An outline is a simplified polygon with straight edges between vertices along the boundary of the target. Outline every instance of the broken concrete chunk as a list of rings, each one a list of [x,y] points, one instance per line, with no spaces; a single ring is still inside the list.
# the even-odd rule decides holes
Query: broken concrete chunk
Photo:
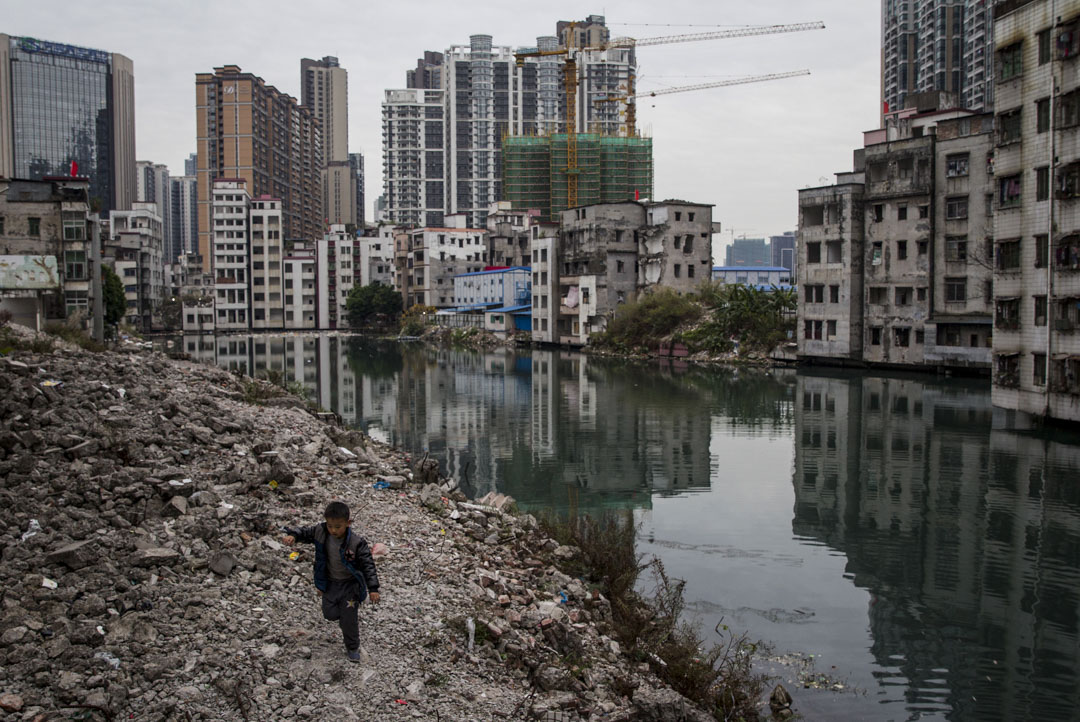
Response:
[[[70,544],[50,552],[46,558],[46,564],[63,564],[73,570],[77,570],[87,566],[93,562],[97,556],[93,549],[94,540],[90,539]]]

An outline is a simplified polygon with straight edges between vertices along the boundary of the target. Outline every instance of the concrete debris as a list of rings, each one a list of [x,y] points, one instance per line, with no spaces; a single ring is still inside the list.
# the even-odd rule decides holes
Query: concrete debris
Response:
[[[243,379],[220,369],[169,359],[136,346],[123,353],[92,354],[73,348],[0,359],[0,615],[0,709],[21,719],[57,719],[78,708],[81,718],[160,720],[346,719],[515,719],[696,720],[690,705],[623,653],[611,637],[609,602],[558,569],[579,553],[544,537],[533,517],[515,514],[512,498],[494,492],[471,504],[431,458],[419,462],[360,433],[326,424],[295,397],[262,406],[246,404]],[[383,586],[380,606],[365,604],[360,614],[362,665],[347,665],[338,626],[323,619],[312,582],[312,549],[280,544],[283,526],[319,522],[324,504],[341,498],[355,511],[354,528],[372,542]],[[64,384],[42,387],[40,379],[62,379]]]

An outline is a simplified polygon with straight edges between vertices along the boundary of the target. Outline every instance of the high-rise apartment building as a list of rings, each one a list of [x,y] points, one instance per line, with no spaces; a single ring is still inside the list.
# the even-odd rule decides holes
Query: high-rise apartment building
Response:
[[[162,254],[166,264],[172,264],[182,252],[173,239],[171,184],[168,167],[163,164],[156,164],[150,161],[136,161],[136,201],[154,203],[162,224],[163,244]]]
[[[348,159],[348,86],[347,71],[339,65],[338,58],[326,55],[321,60],[301,59],[301,95],[303,107],[309,108],[322,125],[322,158],[321,162],[324,222],[330,224],[356,224],[355,193],[356,178],[352,174]]]
[[[384,154],[384,189],[387,217],[397,223],[440,225],[440,215],[467,214],[470,227],[484,227],[487,209],[504,198],[502,186],[502,141],[505,136],[550,135],[566,131],[566,104],[560,38],[553,35],[538,37],[535,46],[516,48],[495,45],[491,35],[476,34],[467,45],[453,45],[443,54],[436,73],[437,53],[428,53],[406,77],[411,87],[404,90],[387,90],[383,108]],[[596,104],[582,100],[626,91],[634,68],[633,49],[615,48],[610,50],[582,52],[577,57],[578,103],[573,125],[578,132],[629,134],[616,103]],[[602,16],[591,16],[588,22],[566,25],[585,35],[573,39],[595,44],[607,37]],[[546,55],[529,55],[518,65],[517,53]]]
[[[187,176],[195,177],[197,173],[198,161],[198,157],[197,153],[191,153],[184,161],[184,169],[185,167],[184,175]]]
[[[313,239],[320,236],[324,221],[323,204],[321,125],[310,109],[302,106],[294,98],[279,91],[254,74],[242,72],[238,66],[226,65],[196,76],[197,125],[198,143],[197,193],[199,234],[199,252],[208,271],[212,260],[213,227],[211,190],[215,180],[221,178],[242,178],[251,196],[269,195],[281,200],[283,233],[286,239]]]
[[[445,213],[445,165],[446,145],[444,141],[444,90],[403,89],[386,91],[382,106],[384,218],[394,223],[422,226],[441,226]]]
[[[198,237],[196,179],[194,175],[170,177],[170,199],[169,197],[172,243],[179,256],[198,252]]]
[[[103,242],[107,255],[111,255],[114,260],[114,270],[124,285],[126,304],[125,318],[128,323],[145,331],[153,330],[153,318],[159,310],[164,299],[165,283],[164,256],[164,226],[156,203],[152,201],[136,201],[130,211],[113,211],[110,216],[110,228],[111,238]]]
[[[1076,130],[1080,123],[1080,7],[1078,0],[1013,0],[994,7],[997,74],[995,81],[995,145],[993,160],[993,376],[992,399],[996,424],[1021,428],[1043,417],[1080,422],[1080,141]]]
[[[0,176],[35,180],[50,176],[82,176],[90,179],[89,198],[93,211],[128,210],[135,199],[135,139],[133,62],[120,54],[23,37],[0,34]]]
[[[992,3],[985,0],[882,0],[882,114],[907,108],[909,94],[934,91],[942,91],[954,94],[957,106],[972,109],[990,108],[993,102],[993,32]]]
[[[326,168],[331,162],[348,161],[348,82],[346,69],[340,67],[337,57],[327,56],[319,60],[301,59],[301,98],[303,106],[310,109],[322,125],[322,166]]]
[[[362,153],[349,153],[349,162],[356,185],[355,210],[356,224],[357,228],[363,228],[365,224],[365,199],[364,184],[365,180],[364,165],[364,157]]]
[[[406,88],[421,89],[439,89],[443,87],[442,76],[443,54],[438,52],[425,51],[423,57],[418,59],[416,68],[406,71]]]

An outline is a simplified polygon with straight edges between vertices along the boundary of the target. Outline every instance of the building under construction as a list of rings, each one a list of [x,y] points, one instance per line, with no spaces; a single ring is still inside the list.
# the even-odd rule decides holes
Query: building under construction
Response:
[[[548,136],[508,136],[503,139],[502,150],[503,199],[510,202],[515,210],[539,209],[541,222],[553,222],[558,220],[560,212],[572,206],[568,201],[568,168],[576,165],[576,206],[651,198],[653,187],[652,138],[622,137],[588,133],[576,135],[576,164],[570,163],[567,133],[559,133]]]

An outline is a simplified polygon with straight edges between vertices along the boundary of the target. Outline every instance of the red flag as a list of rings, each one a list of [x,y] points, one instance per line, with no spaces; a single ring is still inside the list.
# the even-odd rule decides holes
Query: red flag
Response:
[[[883,101],[883,110],[884,114],[888,114],[889,112],[889,105],[888,101]]]
[[[640,198],[640,193],[638,189],[635,189],[635,201],[639,200]]]
[[[70,177],[77,177],[78,165],[76,161],[72,159],[70,167]]]

